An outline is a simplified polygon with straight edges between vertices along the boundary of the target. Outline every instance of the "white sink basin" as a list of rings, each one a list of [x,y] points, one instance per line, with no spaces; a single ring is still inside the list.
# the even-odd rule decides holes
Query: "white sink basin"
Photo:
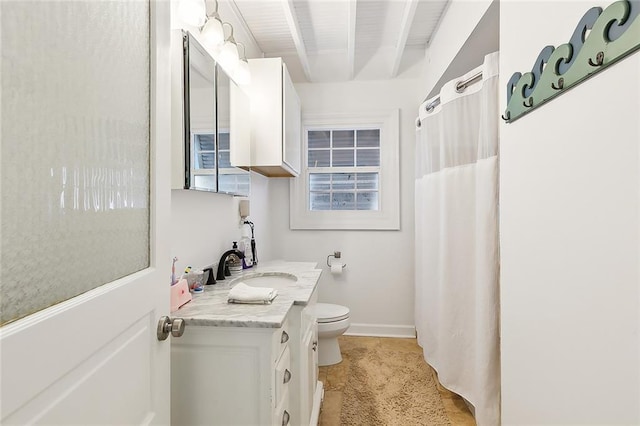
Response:
[[[249,286],[256,287],[265,287],[277,289],[295,287],[297,282],[297,278],[295,275],[284,273],[272,273],[268,274],[248,275],[237,279],[237,282],[242,282]]]

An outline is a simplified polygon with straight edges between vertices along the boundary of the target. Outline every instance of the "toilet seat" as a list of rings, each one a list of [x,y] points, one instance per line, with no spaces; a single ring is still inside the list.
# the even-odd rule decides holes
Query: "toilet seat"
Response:
[[[348,308],[340,305],[321,303],[317,303],[315,308],[316,317],[319,324],[331,323],[343,320],[348,318],[350,312]]]

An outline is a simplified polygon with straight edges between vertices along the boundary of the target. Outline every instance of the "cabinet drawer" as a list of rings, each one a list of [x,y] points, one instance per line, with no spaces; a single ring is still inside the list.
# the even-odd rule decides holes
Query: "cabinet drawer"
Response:
[[[283,396],[281,403],[275,408],[273,416],[272,421],[273,426],[288,426],[292,425],[290,404],[289,403],[289,396],[287,391]]]
[[[286,347],[280,359],[276,365],[275,372],[275,387],[274,385],[275,393],[274,398],[276,402],[276,406],[280,405],[282,401],[281,401],[287,390],[292,379],[292,371],[290,357],[290,351],[288,347]]]
[[[284,350],[288,345],[288,343],[291,339],[291,334],[289,321],[287,320],[281,328],[273,334],[272,349],[272,359],[275,364],[280,357]]]

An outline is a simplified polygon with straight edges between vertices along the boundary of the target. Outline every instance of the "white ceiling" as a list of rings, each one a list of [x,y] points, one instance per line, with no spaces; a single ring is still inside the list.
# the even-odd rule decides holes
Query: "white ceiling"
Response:
[[[447,5],[449,0],[230,0],[230,4],[245,31],[266,57],[283,57],[294,81],[299,82],[343,81],[358,79],[384,79],[396,77],[422,60],[427,45]]]

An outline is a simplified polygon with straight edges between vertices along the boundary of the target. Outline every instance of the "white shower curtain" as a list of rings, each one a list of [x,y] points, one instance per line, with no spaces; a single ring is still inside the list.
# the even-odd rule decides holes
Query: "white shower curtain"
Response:
[[[425,110],[430,100],[420,106],[417,132],[415,199],[416,243],[416,294],[415,317],[418,340],[427,361],[438,373],[439,380],[444,386],[460,395],[474,406],[477,425],[482,426],[500,425],[499,295],[498,209],[498,53],[486,56],[483,65],[460,78],[445,84],[440,94],[441,103],[430,113]],[[482,70],[482,81],[469,86],[461,93],[456,92],[456,83],[474,75]]]

